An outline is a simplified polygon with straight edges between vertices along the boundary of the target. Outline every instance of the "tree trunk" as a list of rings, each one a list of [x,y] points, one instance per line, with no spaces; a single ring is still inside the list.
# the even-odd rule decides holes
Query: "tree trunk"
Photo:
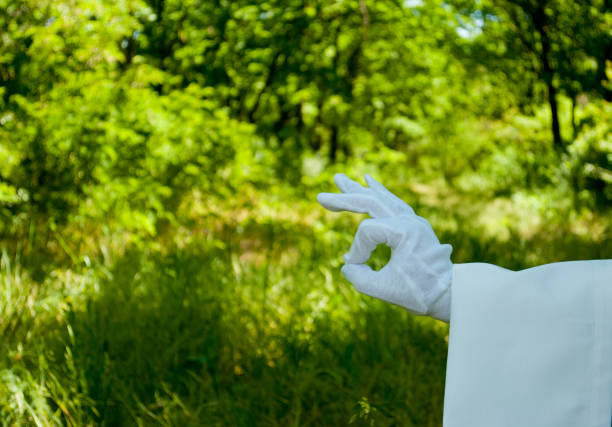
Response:
[[[540,60],[542,67],[542,77],[547,86],[548,96],[548,100],[551,111],[551,116],[553,140],[555,148],[559,150],[564,148],[560,132],[558,113],[558,108],[556,98],[556,89],[553,82],[554,72],[549,61],[549,57],[551,46],[546,27],[547,25],[547,16],[544,8],[545,4],[538,2],[536,7],[533,11],[532,15],[534,26],[540,37],[541,41]]]
[[[577,126],[575,114],[576,106],[576,95],[572,95],[571,111],[571,115],[572,133],[572,139],[575,140],[577,135]]]
[[[552,130],[554,146],[558,149],[563,149],[563,144],[560,132],[560,128],[558,116],[558,108],[556,98],[556,89],[551,81],[547,82],[548,90],[548,99],[550,106],[551,112],[552,126]]]
[[[332,165],[336,162],[336,158],[338,147],[338,127],[334,124],[331,129],[330,147],[329,156],[329,160]]]
[[[261,90],[257,94],[255,101],[248,114],[248,120],[251,124],[255,122],[255,114],[260,105],[261,99],[264,93],[272,83],[278,68],[279,64],[279,59],[282,55],[282,51],[280,50],[275,53],[273,58],[264,84]]]

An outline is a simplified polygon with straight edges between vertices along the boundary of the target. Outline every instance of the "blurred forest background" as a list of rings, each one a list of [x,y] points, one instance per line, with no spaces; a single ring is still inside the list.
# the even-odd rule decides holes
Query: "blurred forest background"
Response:
[[[442,241],[454,245],[453,262],[491,262],[514,270],[554,261],[612,257],[612,3],[608,0],[261,0],[0,0],[0,419],[3,425],[354,425],[441,426],[448,326],[358,294],[338,271],[361,216],[326,212],[315,202],[318,191],[333,191],[332,174],[343,171],[356,180],[370,172],[430,221]],[[381,267],[389,251],[377,251],[373,264]]]

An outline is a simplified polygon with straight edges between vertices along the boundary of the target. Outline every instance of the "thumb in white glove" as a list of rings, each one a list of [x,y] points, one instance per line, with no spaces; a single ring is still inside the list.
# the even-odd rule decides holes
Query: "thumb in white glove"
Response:
[[[334,178],[337,185],[343,193],[321,193],[316,197],[323,206],[333,211],[349,211],[368,214],[374,219],[366,219],[360,224],[349,252],[343,257],[346,263],[341,272],[360,292],[401,306],[416,314],[427,314],[435,318],[448,322],[450,318],[450,291],[452,268],[450,257],[453,248],[447,244],[441,245],[429,223],[424,218],[417,216],[409,206],[368,175],[366,175],[368,189],[351,180],[343,174],[337,174]],[[375,271],[365,264],[376,246],[382,243],[391,247],[392,253],[389,261],[380,271]]]

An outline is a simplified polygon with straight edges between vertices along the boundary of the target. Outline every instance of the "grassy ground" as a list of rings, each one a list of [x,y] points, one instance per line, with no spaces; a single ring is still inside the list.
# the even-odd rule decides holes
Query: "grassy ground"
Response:
[[[6,243],[0,267],[0,418],[5,425],[185,425],[272,426],[323,425],[440,426],[441,422],[448,326],[431,319],[414,317],[402,309],[357,294],[339,273],[340,257],[348,247],[359,218],[310,212],[316,208],[312,203],[292,216],[280,211],[235,213],[222,221],[212,214],[208,222],[172,228],[155,242],[130,243],[112,234],[100,239],[98,250],[86,258],[82,252],[68,264],[42,262],[35,252],[28,252]],[[439,206],[417,203],[418,211],[431,218],[442,239],[454,245],[453,262],[485,261],[516,269],[559,260],[609,257],[612,251],[609,225],[595,235],[582,232],[578,221],[564,227],[542,223],[529,233],[511,229],[496,235],[474,225],[467,227],[467,217],[441,217]],[[389,251],[377,251],[373,264],[381,267]]]

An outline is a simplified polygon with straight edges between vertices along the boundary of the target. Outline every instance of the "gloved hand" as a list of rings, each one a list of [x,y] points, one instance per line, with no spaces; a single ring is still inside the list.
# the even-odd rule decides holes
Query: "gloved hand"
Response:
[[[336,174],[333,179],[342,193],[321,193],[316,197],[320,204],[331,211],[349,211],[359,213],[367,213],[373,218],[363,220],[360,224],[349,252],[344,256],[345,264],[342,268],[343,275],[362,293],[399,305],[416,314],[426,314],[443,321],[448,322],[450,318],[450,288],[452,277],[452,264],[449,258],[453,248],[447,244],[440,244],[430,224],[423,218],[416,215],[412,208],[368,175],[364,176],[369,187],[364,187],[343,174]],[[392,252],[390,260],[381,270],[375,271],[365,264],[376,246],[381,243],[391,246]]]

